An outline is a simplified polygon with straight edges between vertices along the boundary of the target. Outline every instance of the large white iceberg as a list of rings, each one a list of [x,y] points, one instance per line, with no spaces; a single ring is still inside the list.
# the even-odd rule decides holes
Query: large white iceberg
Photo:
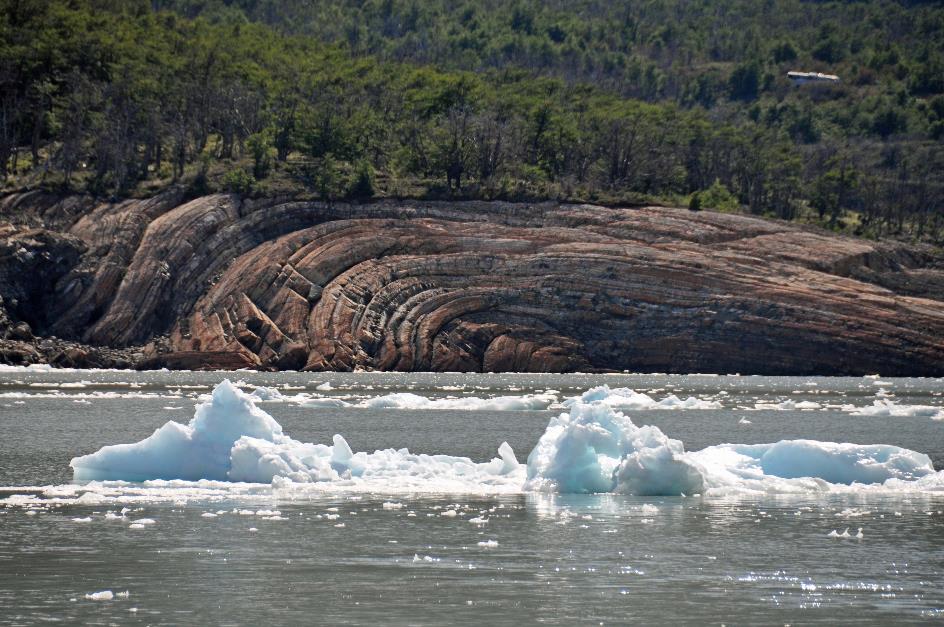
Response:
[[[107,446],[92,454],[72,459],[74,479],[80,481],[210,480],[258,483],[269,483],[275,480],[303,483],[328,481],[372,484],[382,488],[386,482],[398,489],[453,491],[493,485],[520,485],[524,471],[507,442],[499,446],[499,457],[485,463],[476,463],[467,458],[444,455],[415,455],[404,449],[354,453],[341,435],[334,435],[332,446],[299,442],[284,434],[276,420],[255,405],[256,397],[241,391],[227,380],[214,389],[211,399],[197,407],[194,418],[186,425],[170,421],[139,443]]]
[[[301,483],[380,492],[507,492],[618,493],[640,495],[799,493],[870,489],[944,491],[944,474],[935,471],[927,455],[890,445],[865,445],[797,440],[755,445],[725,444],[686,453],[681,441],[670,438],[655,426],[638,426],[607,402],[607,390],[592,390],[593,394],[568,400],[568,410],[552,419],[523,466],[507,443],[500,445],[498,457],[484,463],[457,456],[415,454],[405,449],[355,453],[339,434],[330,445],[299,442],[284,434],[280,425],[253,402],[258,399],[224,381],[214,389],[211,399],[200,405],[188,425],[170,421],[139,443],[107,446],[90,455],[74,458],[71,463],[76,481],[206,480],[270,484],[282,488]],[[611,393],[626,396],[622,389]]]

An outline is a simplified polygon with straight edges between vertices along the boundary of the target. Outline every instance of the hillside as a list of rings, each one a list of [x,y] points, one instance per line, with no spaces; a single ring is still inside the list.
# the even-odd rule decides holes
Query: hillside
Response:
[[[252,196],[302,195],[327,201],[381,198],[587,202],[595,204],[697,206],[776,217],[874,238],[944,241],[944,21],[940,3],[905,1],[708,0],[453,2],[298,0],[0,0],[0,180],[6,192],[90,193],[101,198],[145,198],[184,184],[192,197],[226,191]],[[840,76],[837,84],[792,86],[788,70],[820,71]]]
[[[658,207],[610,208],[586,205],[392,201],[357,204],[246,198],[223,194],[185,200],[178,189],[146,200],[100,202],[89,196],[11,195],[0,200],[3,241],[0,286],[7,337],[0,354],[7,363],[50,359],[24,336],[23,321],[36,333],[109,348],[136,347],[119,355],[80,347],[60,364],[332,370],[372,369],[401,370],[524,371],[614,370],[721,373],[943,375],[944,367],[944,257],[927,247],[868,241],[754,217]]]

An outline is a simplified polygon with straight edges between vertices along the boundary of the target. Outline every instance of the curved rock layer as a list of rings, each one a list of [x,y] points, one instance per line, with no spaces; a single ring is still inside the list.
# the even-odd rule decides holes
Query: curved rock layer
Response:
[[[361,205],[246,200],[219,194],[184,203],[173,193],[151,199],[99,204],[84,198],[55,199],[34,194],[0,198],[0,216],[37,242],[64,241],[77,259],[48,271],[53,288],[22,317],[45,332],[107,346],[136,345],[168,332],[173,353],[150,359],[151,365],[329,370],[374,369],[397,370],[522,371],[615,370],[718,373],[944,375],[944,259],[931,249],[853,239],[753,217],[652,207],[626,209],[548,204],[385,202]]]

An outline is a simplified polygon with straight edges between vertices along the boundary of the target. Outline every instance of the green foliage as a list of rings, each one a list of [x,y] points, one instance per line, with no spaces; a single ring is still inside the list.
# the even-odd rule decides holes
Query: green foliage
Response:
[[[731,96],[733,99],[748,100],[753,100],[757,97],[760,86],[760,68],[754,61],[739,65],[735,68],[729,80]]]
[[[253,177],[257,180],[265,179],[268,175],[272,166],[271,157],[272,148],[271,143],[265,133],[255,133],[247,138],[247,145],[252,156],[253,162]]]
[[[517,0],[371,0],[364,2],[289,0],[0,0],[0,179],[10,187],[61,184],[106,195],[150,194],[177,180],[195,194],[220,189],[249,193],[265,189],[337,199],[394,195],[606,201],[690,197],[696,206],[800,218],[812,207],[826,217],[854,210],[873,232],[929,231],[927,214],[941,211],[944,125],[944,9],[939,4],[888,0],[809,2],[801,0],[645,0],[640,2]],[[813,70],[839,74],[841,84],[792,86],[785,75],[788,70]],[[839,202],[829,156],[840,153],[855,176]]]
[[[740,206],[738,200],[719,179],[716,179],[711,186],[700,192],[696,192],[693,196],[693,200],[697,197],[699,208],[708,208],[723,211],[733,212],[738,210]]]
[[[241,168],[237,168],[228,172],[223,176],[222,183],[223,189],[229,192],[246,196],[252,193],[256,182],[255,178],[250,174]]]
[[[702,206],[701,203],[701,196],[700,192],[694,192],[691,196],[688,207],[689,210],[694,212],[701,211]]]
[[[365,161],[361,161],[358,165],[352,182],[348,189],[347,194],[347,198],[358,200],[365,200],[374,197],[375,191],[373,179],[373,174],[370,165]]]

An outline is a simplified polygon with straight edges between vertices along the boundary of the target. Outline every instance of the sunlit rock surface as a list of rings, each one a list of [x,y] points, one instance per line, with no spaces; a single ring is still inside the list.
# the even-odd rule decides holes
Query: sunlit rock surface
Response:
[[[321,370],[561,371],[607,369],[632,371],[924,375],[944,375],[944,259],[932,249],[834,236],[823,231],[746,216],[653,207],[620,209],[581,205],[391,201],[360,205],[244,199],[219,194],[185,202],[174,192],[146,200],[99,203],[83,197],[55,198],[34,193],[0,198],[0,220],[67,238],[76,259],[58,259],[42,301],[19,309],[16,316],[37,327],[32,331],[107,346],[141,345],[168,333],[170,354],[150,352],[140,364],[181,368],[244,367]],[[0,290],[5,299],[14,284],[8,271]]]

